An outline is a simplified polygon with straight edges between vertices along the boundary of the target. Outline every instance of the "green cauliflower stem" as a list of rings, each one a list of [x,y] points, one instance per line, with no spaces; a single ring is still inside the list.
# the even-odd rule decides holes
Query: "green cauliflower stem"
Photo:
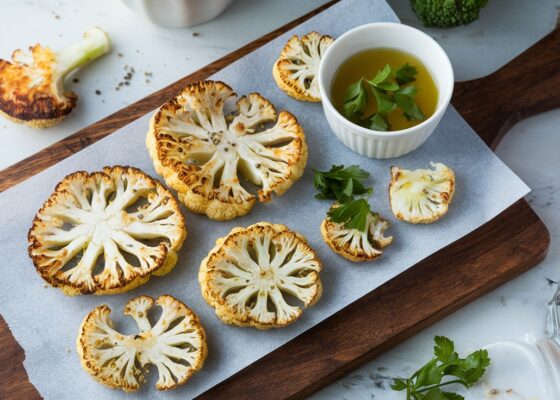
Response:
[[[488,0],[411,0],[411,4],[413,9],[424,26],[429,27],[434,27],[447,28],[469,23],[479,18],[479,11],[486,5]]]

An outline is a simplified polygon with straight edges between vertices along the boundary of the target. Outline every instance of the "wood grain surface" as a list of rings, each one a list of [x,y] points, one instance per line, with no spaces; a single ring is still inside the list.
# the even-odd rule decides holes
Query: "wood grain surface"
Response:
[[[289,399],[303,398],[375,357],[464,305],[534,266],[545,257],[550,240],[546,227],[525,201],[521,200],[488,223],[465,237],[432,255],[390,281],[202,395],[200,399]],[[560,45],[560,30],[557,29],[521,55],[490,76],[457,84],[452,103],[489,146],[494,147],[513,124],[525,117],[559,107],[560,73],[557,68],[560,55],[556,50]],[[333,1],[276,30],[169,86],[133,104],[26,159],[0,172],[0,191],[5,190],[82,149],[147,113],[177,93],[185,84],[205,78],[337,2]],[[41,396],[29,382],[22,364],[24,353],[0,316],[0,399],[37,399]]]

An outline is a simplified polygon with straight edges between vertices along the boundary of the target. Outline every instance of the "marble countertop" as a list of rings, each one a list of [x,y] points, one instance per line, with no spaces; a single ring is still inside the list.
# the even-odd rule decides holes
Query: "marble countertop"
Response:
[[[97,25],[110,32],[115,50],[102,62],[95,63],[76,75],[78,83],[70,82],[69,88],[79,93],[80,105],[63,124],[45,131],[36,131],[0,119],[0,170],[22,159],[129,104],[167,85],[250,41],[323,4],[327,0],[259,0],[238,0],[218,19],[203,25],[182,30],[157,28],[140,20],[120,2],[112,0],[98,0],[94,2],[57,0],[4,0],[0,23],[4,32],[18,32],[13,35],[2,35],[0,42],[0,57],[6,58],[14,48],[23,48],[38,41],[56,47],[62,47],[78,39],[86,28]],[[431,355],[432,342],[435,335],[445,335],[455,340],[460,352],[501,340],[514,339],[528,332],[540,335],[544,328],[544,306],[555,290],[546,278],[560,280],[560,181],[557,176],[560,169],[558,126],[560,122],[560,109],[522,121],[512,128],[497,150],[498,154],[533,190],[527,199],[551,231],[552,241],[549,255],[541,265],[475,301],[313,396],[315,400],[338,399],[402,399],[402,395],[389,391],[389,384],[394,376],[408,376]],[[458,80],[472,79],[490,73],[524,50],[554,28],[560,8],[560,0],[542,0],[538,3],[519,0],[509,0],[507,8],[502,1],[491,0],[480,20],[468,26],[448,30],[426,29],[449,53]],[[406,0],[388,0],[404,23],[420,27]],[[136,69],[130,85],[114,90],[125,74],[127,65]]]

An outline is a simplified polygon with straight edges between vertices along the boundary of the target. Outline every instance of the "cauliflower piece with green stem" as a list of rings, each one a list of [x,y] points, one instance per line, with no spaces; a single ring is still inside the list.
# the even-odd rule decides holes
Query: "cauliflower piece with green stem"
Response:
[[[70,72],[103,55],[110,51],[110,41],[108,35],[99,28],[92,28],[84,33],[83,40],[57,52],[37,44],[29,48],[29,53],[18,49],[12,53],[12,62],[0,59],[0,113],[15,122],[20,123],[36,128],[48,128],[61,122],[77,105],[77,95],[73,92],[66,91],[64,87],[64,79]]]

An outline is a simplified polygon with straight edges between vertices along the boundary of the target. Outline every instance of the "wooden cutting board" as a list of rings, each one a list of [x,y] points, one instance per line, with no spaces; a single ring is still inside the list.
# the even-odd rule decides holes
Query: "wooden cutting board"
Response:
[[[199,399],[266,399],[303,398],[377,356],[466,304],[538,264],[546,256],[550,240],[547,229],[525,200],[520,200],[498,216],[473,232],[427,258],[337,313],[203,394]],[[557,29],[495,73],[481,79],[457,83],[452,103],[465,119],[488,145],[494,148],[510,127],[522,119],[560,106],[560,51],[560,29]],[[5,190],[88,146],[147,113],[172,97],[187,83],[203,79],[336,3],[332,2],[276,30],[163,89],[131,105],[18,163],[0,172],[0,191]],[[11,334],[4,321],[0,316],[0,399],[35,399],[41,397],[28,380],[23,366],[24,352]]]

